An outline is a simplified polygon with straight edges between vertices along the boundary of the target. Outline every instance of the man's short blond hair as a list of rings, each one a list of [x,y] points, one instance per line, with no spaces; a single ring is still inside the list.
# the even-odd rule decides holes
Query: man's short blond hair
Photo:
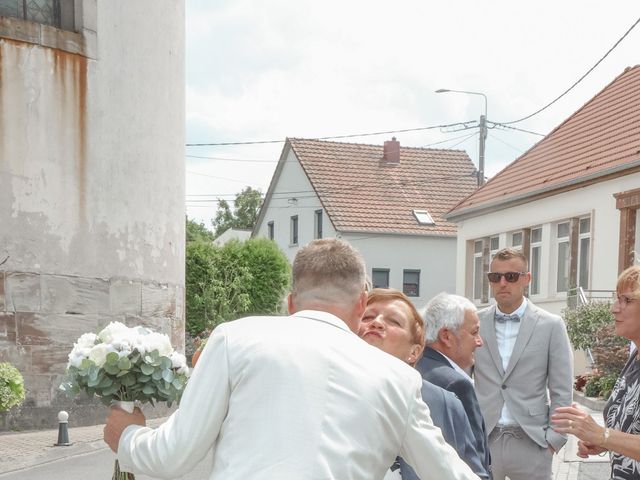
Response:
[[[292,295],[295,303],[302,307],[306,304],[319,302],[346,305],[357,302],[360,295],[365,289],[366,279],[365,263],[360,253],[345,241],[335,238],[326,238],[312,241],[298,251],[293,264],[292,273]]]
[[[523,271],[528,272],[528,259],[521,250],[510,248],[504,248],[495,253],[492,260],[507,261],[516,258],[523,262],[525,267]]]

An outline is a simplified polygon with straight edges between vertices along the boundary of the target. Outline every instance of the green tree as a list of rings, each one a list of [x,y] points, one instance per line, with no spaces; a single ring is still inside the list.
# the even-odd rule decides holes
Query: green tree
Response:
[[[229,228],[246,229],[252,229],[256,222],[260,207],[262,203],[262,193],[258,190],[249,187],[247,187],[237,194],[233,203],[233,211],[226,200],[219,199],[218,209],[212,223],[214,230],[214,237],[218,236]]]
[[[290,267],[285,255],[272,240],[265,239],[251,239],[244,242],[233,240],[220,247],[208,242],[191,242],[186,245],[186,329],[193,336],[197,336],[206,329],[214,328],[218,324],[249,314],[272,314],[281,313],[284,297],[289,285]]]
[[[186,241],[187,243],[195,241],[213,241],[215,237],[212,231],[207,228],[202,222],[199,223],[194,220],[190,219],[186,216]]]

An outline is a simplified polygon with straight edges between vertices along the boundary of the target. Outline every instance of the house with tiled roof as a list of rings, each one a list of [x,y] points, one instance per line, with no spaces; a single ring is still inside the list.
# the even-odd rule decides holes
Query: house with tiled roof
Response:
[[[587,293],[614,290],[618,272],[639,261],[640,241],[640,218],[637,214],[640,203],[640,65],[625,70],[599,93],[529,150],[454,207],[445,217],[458,225],[456,291],[482,305],[490,302],[490,291],[486,275],[493,252],[507,246],[521,249],[528,258],[532,275],[529,294],[533,302],[554,313],[559,313],[567,304],[567,298],[581,288]]]
[[[373,145],[290,138],[286,141],[252,235],[273,238],[292,262],[299,247],[316,238],[339,237],[351,242],[363,255],[374,286],[397,288],[407,293],[418,306],[424,305],[429,298],[443,290],[453,290],[455,284],[456,242],[456,225],[444,218],[444,214],[477,188],[476,169],[465,151],[402,147],[395,138],[380,145]]]

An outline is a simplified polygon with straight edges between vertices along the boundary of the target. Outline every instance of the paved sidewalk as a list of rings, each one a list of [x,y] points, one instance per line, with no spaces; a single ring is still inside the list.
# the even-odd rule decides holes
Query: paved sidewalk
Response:
[[[68,458],[107,449],[106,445],[102,440],[103,425],[69,428],[69,439],[72,445],[65,447],[54,447],[57,441],[58,429],[16,433],[0,433],[0,479],[12,472],[23,470]],[[608,478],[608,456],[583,459],[576,456],[577,444],[575,437],[570,436],[566,446],[554,457],[553,468],[553,480],[591,480]],[[155,427],[159,425],[166,419],[159,418],[147,420],[148,426]],[[584,407],[601,424],[603,423],[602,414]]]
[[[15,433],[9,432],[0,434],[0,478],[5,474],[75,456],[109,448],[102,440],[103,425],[69,428],[69,440],[72,444],[71,446],[59,447],[54,446],[58,438],[58,430],[44,430]],[[148,419],[147,424],[152,427],[160,425],[165,419]]]

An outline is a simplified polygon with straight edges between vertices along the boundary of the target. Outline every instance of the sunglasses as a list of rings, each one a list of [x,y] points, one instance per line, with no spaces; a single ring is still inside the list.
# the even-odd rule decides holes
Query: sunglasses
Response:
[[[499,283],[503,276],[508,283],[514,283],[518,281],[521,275],[526,275],[526,272],[506,272],[504,273],[492,272],[487,273],[488,280],[492,283]]]

